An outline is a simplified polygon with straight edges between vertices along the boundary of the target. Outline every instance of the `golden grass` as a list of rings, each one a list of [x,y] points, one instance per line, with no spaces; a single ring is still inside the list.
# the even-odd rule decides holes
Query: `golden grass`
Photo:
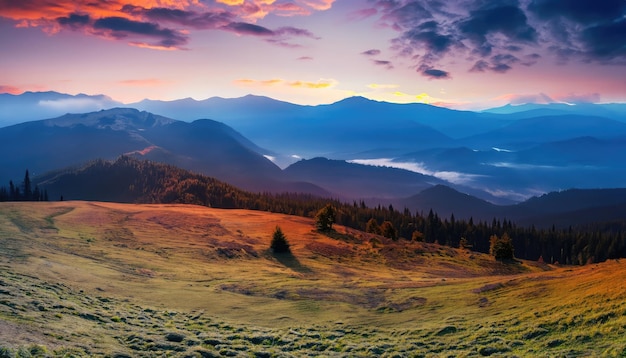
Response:
[[[43,344],[52,349],[80,348],[87,355],[106,355],[115,352],[153,352],[194,355],[202,349],[221,354],[219,350],[263,351],[269,354],[364,356],[394,354],[399,356],[448,354],[459,356],[490,355],[618,356],[626,353],[626,287],[622,284],[626,271],[626,263],[616,261],[582,267],[557,267],[529,262],[503,264],[481,254],[423,243],[397,243],[340,226],[334,239],[313,231],[313,222],[306,218],[242,210],[224,210],[186,205],[138,205],[92,202],[58,202],[50,203],[0,203],[0,336],[12,337],[5,344],[16,349],[31,344]],[[293,255],[274,255],[268,250],[273,229],[280,225],[292,247]],[[187,343],[156,344],[168,332],[183,332]],[[213,345],[211,339],[219,339],[223,346]]]

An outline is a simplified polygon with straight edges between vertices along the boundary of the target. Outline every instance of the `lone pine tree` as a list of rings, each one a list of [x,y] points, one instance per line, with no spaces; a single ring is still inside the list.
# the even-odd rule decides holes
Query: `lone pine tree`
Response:
[[[276,226],[272,239],[270,247],[274,253],[286,253],[290,252],[290,246],[284,234],[279,226]]]

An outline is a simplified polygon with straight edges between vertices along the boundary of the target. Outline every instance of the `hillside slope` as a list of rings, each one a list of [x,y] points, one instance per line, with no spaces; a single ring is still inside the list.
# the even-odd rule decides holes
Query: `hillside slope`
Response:
[[[277,355],[371,356],[415,354],[473,356],[500,353],[522,356],[618,356],[626,353],[626,288],[617,284],[626,273],[626,263],[616,261],[579,268],[561,268],[531,263],[503,264],[479,254],[422,243],[398,245],[378,237],[339,227],[336,240],[313,231],[311,219],[241,210],[223,210],[184,205],[140,205],[86,202],[27,203],[0,203],[0,329],[3,339],[0,348],[80,356],[121,356],[152,355],[184,356]],[[267,250],[274,226],[280,225],[292,245],[294,255],[274,255]]]

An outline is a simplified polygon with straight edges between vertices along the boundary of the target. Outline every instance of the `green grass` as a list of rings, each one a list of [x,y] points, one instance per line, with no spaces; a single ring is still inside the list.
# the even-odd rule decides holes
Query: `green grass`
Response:
[[[550,356],[557,357],[626,356],[626,289],[621,283],[626,273],[626,263],[616,261],[582,267],[556,267],[528,262],[506,265],[480,254],[422,243],[399,243],[341,227],[334,239],[313,231],[313,221],[297,217],[239,210],[220,210],[189,206],[65,202],[61,203],[1,203],[0,211],[0,356],[174,356],[309,357]],[[279,224],[291,245],[293,256],[272,255],[268,250],[272,232]]]

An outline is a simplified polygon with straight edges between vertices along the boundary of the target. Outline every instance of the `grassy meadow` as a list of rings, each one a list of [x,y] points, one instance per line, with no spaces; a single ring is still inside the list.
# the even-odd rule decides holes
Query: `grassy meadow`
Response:
[[[614,261],[580,267],[559,267],[534,262],[500,263],[487,255],[432,244],[399,242],[341,227],[329,237],[314,231],[311,219],[256,211],[215,209],[188,205],[140,205],[92,202],[0,203],[0,357],[61,356],[151,357],[156,356],[193,357],[460,357],[501,356],[583,357],[626,356],[626,261]],[[268,250],[275,226],[281,227],[291,245],[292,254],[274,254]]]

